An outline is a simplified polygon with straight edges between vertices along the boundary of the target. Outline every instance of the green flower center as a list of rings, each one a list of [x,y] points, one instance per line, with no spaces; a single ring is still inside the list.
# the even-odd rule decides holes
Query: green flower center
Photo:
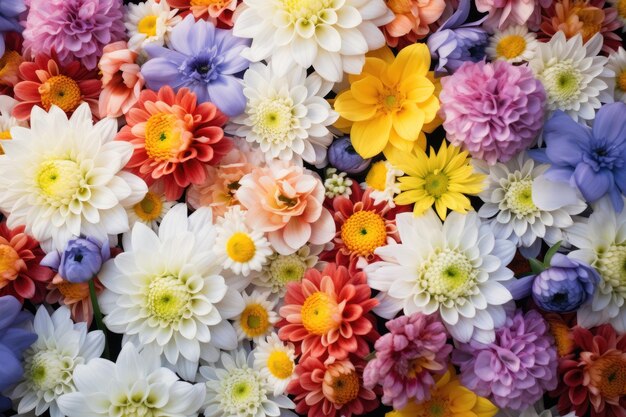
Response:
[[[26,360],[25,371],[26,377],[38,391],[54,391],[56,395],[65,392],[64,385],[69,386],[72,382],[72,375],[74,367],[74,360],[69,357],[62,357],[58,352],[45,350],[35,353],[31,360]]]
[[[113,399],[109,408],[109,415],[121,417],[153,417],[162,416],[163,412],[156,407],[155,407],[160,399],[155,393],[148,390],[136,389],[131,393],[121,393],[118,398]]]
[[[519,218],[521,218],[529,214],[533,214],[538,210],[532,199],[532,178],[527,178],[525,179],[516,181],[511,183],[506,191],[504,199],[508,208]]]
[[[626,300],[626,243],[618,244],[619,245],[614,244],[605,249],[599,249],[597,255],[598,257],[594,265],[602,277],[605,283],[611,286],[615,292],[619,293]]]
[[[329,19],[325,10],[332,4],[332,0],[282,0],[282,7],[285,12],[289,14],[292,22],[304,27],[309,25],[313,25]]]
[[[580,71],[571,60],[567,60],[555,64],[545,69],[539,77],[543,83],[547,93],[549,105],[551,110],[559,109],[564,110],[572,109],[574,105],[578,103],[582,90],[585,86],[583,83],[583,76]]]
[[[425,183],[424,187],[426,192],[435,198],[439,198],[448,191],[448,186],[449,180],[446,174],[441,171],[437,169],[433,173],[429,173],[425,178]]]
[[[180,321],[187,310],[189,302],[191,301],[191,295],[186,285],[177,277],[169,275],[156,277],[150,284],[148,292],[147,307],[151,315],[159,320],[167,323],[171,323]]]
[[[306,270],[306,264],[298,255],[294,254],[290,255],[278,255],[276,259],[271,262],[270,269],[270,273],[273,281],[280,284],[281,286],[285,286],[290,282],[299,282],[303,277]]]
[[[420,279],[420,285],[438,301],[443,302],[450,300],[455,300],[469,295],[476,285],[476,279],[478,272],[473,266],[465,254],[456,251],[451,249],[436,249],[431,255],[427,261],[421,265],[419,273]]]
[[[88,189],[83,188],[84,184],[83,176],[80,167],[75,161],[67,159],[54,159],[42,162],[37,171],[35,177],[35,183],[41,192],[42,197],[51,203],[66,205],[70,203],[77,193],[81,194],[88,193]]]
[[[292,111],[293,103],[290,97],[285,98],[278,97],[270,99],[266,99],[252,110],[251,118],[254,124],[252,129],[260,138],[262,142],[273,144],[289,144],[293,139],[291,132],[297,125],[297,119],[293,117]]]
[[[247,368],[243,369],[240,368],[231,370],[229,375],[221,381],[219,394],[220,404],[226,415],[251,416],[255,416],[261,406],[263,401],[267,398],[265,389],[261,377],[255,370]]]

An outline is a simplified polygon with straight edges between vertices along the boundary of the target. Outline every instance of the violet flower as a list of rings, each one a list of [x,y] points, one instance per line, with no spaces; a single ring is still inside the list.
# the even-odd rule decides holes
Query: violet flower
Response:
[[[22,32],[23,29],[18,20],[19,15],[26,10],[26,7],[23,0],[13,0],[9,1],[0,1],[0,57],[5,53],[5,47],[4,34],[11,31],[18,32]]]
[[[41,264],[58,271],[58,274],[64,279],[70,282],[77,283],[86,282],[93,278],[100,270],[104,262],[110,258],[110,250],[108,242],[102,243],[90,237],[78,238],[70,240],[62,254],[54,251],[47,254],[42,261]]]
[[[357,174],[362,172],[368,168],[371,162],[371,158],[364,159],[358,154],[352,146],[351,141],[349,136],[344,136],[334,140],[328,150],[328,159],[331,165],[341,171],[351,174]]]

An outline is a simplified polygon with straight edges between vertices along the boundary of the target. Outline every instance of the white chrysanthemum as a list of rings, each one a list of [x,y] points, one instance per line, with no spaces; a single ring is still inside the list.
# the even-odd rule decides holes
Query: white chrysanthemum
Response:
[[[296,357],[294,344],[290,343],[285,344],[276,333],[273,333],[264,340],[259,342],[253,352],[254,356],[254,366],[269,383],[273,390],[274,395],[280,395],[284,393],[289,383],[296,377],[295,370]]]
[[[249,296],[245,291],[243,297],[245,307],[241,314],[234,319],[234,326],[237,333],[239,342],[245,339],[253,340],[257,344],[271,333],[275,325],[279,320],[279,316],[275,311],[277,300],[272,297],[269,291],[263,292],[254,290]]]
[[[158,232],[158,226],[163,218],[176,202],[166,200],[164,192],[164,183],[158,182],[149,188],[148,192],[141,201],[131,206],[126,208],[127,214],[129,219],[129,223],[131,230],[136,222],[140,222],[151,228],[154,232]]]
[[[342,80],[343,73],[359,74],[365,62],[365,55],[368,51],[378,49],[385,45],[385,39],[379,28],[393,20],[394,16],[383,0],[244,0],[240,13],[236,18],[233,32],[235,36],[252,39],[251,47],[244,51],[244,56],[254,62],[271,59],[277,64],[278,76],[283,76],[294,63],[305,69],[313,66],[315,72],[328,81],[337,82]]]
[[[322,246],[311,246],[305,245],[291,255],[281,255],[275,252],[269,257],[260,274],[252,278],[252,283],[260,287],[265,287],[270,288],[272,293],[276,293],[281,297],[285,295],[287,285],[291,282],[300,282],[304,276],[307,269],[315,267],[318,263],[318,256],[323,248]]]
[[[106,289],[99,297],[102,310],[106,315],[104,322],[111,331],[124,335],[124,339],[132,342],[138,346],[148,346],[158,351],[185,380],[194,380],[200,358],[210,362],[219,358],[219,349],[234,349],[237,345],[237,335],[231,324],[227,320],[240,314],[243,309],[243,299],[236,290],[226,284],[220,273],[222,268],[213,251],[216,233],[212,221],[212,214],[210,208],[200,208],[188,218],[186,205],[178,204],[169,211],[160,225],[158,235],[142,223],[136,223],[124,252],[105,264],[98,277]]]
[[[610,98],[606,92],[608,86],[600,77],[610,76],[612,72],[604,67],[608,58],[598,55],[602,47],[603,39],[601,34],[597,34],[583,45],[582,37],[579,33],[567,40],[563,32],[559,31],[546,43],[539,43],[535,56],[528,62],[535,75],[542,83],[546,91],[547,99],[547,109],[551,112],[555,110],[561,110],[567,113],[575,120],[592,120],[595,116],[595,110],[601,106],[601,101],[605,102]]]
[[[396,220],[402,243],[380,247],[374,252],[383,260],[369,265],[365,268],[370,286],[382,292],[378,297],[382,303],[374,310],[382,317],[392,319],[400,309],[407,315],[419,312],[426,314],[440,313],[443,323],[456,341],[467,342],[473,338],[486,343],[495,340],[494,329],[504,324],[505,320],[504,304],[513,298],[502,282],[513,279],[513,272],[507,268],[515,253],[515,245],[509,241],[495,238],[491,229],[487,224],[482,224],[476,212],[465,214],[452,212],[443,224],[433,210],[429,210],[422,216],[416,217],[411,213],[400,213]]]
[[[588,328],[594,327],[602,324],[609,323],[620,333],[626,333],[626,209],[617,214],[607,200],[602,200],[594,206],[594,210],[587,222],[575,224],[575,233],[571,230],[568,234],[570,243],[580,249],[571,252],[568,256],[584,261],[594,267],[602,277],[591,302],[580,307],[577,313],[577,320],[579,325]]]
[[[340,196],[349,197],[352,193],[351,187],[353,183],[352,179],[348,178],[346,172],[338,172],[336,168],[327,168],[325,174],[324,184],[326,197],[333,198]]]
[[[37,311],[34,321],[34,331],[38,337],[37,341],[25,351],[23,357],[24,374],[22,380],[9,395],[17,406],[17,413],[34,413],[41,416],[48,409],[51,417],[64,417],[64,413],[59,409],[58,402],[59,396],[77,391],[72,377],[77,366],[88,363],[95,358],[99,358],[104,349],[105,341],[104,334],[100,331],[88,332],[86,322],[74,323],[70,317],[70,310],[63,305],[50,316],[45,307],[41,306]]]
[[[3,95],[0,98],[0,156],[4,153],[2,146],[2,141],[11,139],[10,129],[15,126],[21,126],[25,127],[29,125],[26,121],[19,121],[11,115],[13,107],[18,103],[18,101],[9,96]]]
[[[384,160],[373,163],[370,168],[364,182],[361,184],[363,189],[370,188],[372,189],[370,196],[374,200],[374,204],[378,204],[385,202],[393,209],[396,205],[393,198],[401,192],[397,178],[404,175],[404,172],[396,168],[388,161]]]
[[[562,230],[574,224],[571,216],[583,212],[587,206],[576,190],[566,184],[553,182],[545,178],[543,173],[549,168],[548,164],[536,164],[523,152],[506,163],[500,163],[490,166],[483,161],[474,160],[474,164],[478,171],[487,175],[487,188],[479,195],[484,203],[478,211],[479,216],[487,220],[497,238],[509,240],[519,247],[526,248],[534,247],[528,253],[536,257],[543,239],[549,245],[553,245],[557,242],[563,240]]]
[[[126,6],[126,12],[124,22],[129,35],[128,48],[139,52],[148,44],[155,44],[161,46],[166,42],[174,26],[183,19],[179,16],[176,16],[178,9],[171,9],[167,1],[146,0],[137,4],[130,4]]]
[[[245,112],[231,120],[238,126],[234,133],[238,136],[246,138],[248,142],[256,143],[268,161],[277,158],[283,160],[305,161],[320,167],[326,165],[327,148],[332,141],[333,135],[327,128],[337,120],[338,115],[323,97],[331,90],[332,83],[324,81],[316,74],[307,75],[306,70],[298,67],[291,68],[287,73],[281,76],[276,75],[276,65],[257,63],[251,65],[244,75],[244,92],[247,102]]]
[[[522,25],[518,26],[511,26],[502,31],[496,31],[492,37],[486,51],[487,55],[494,60],[504,60],[513,63],[527,62],[535,56],[538,43],[536,34],[528,30],[527,26]]]
[[[603,81],[605,81],[609,87],[608,92],[616,102],[621,101],[626,103],[626,50],[620,46],[617,51],[609,55],[608,62],[605,67],[612,73],[605,77],[601,77]]]
[[[141,201],[147,190],[146,184],[139,177],[122,170],[132,155],[133,147],[130,143],[114,140],[117,130],[117,121],[113,119],[104,119],[94,125],[88,104],[83,102],[69,119],[60,108],[53,106],[48,113],[36,105],[31,112],[31,128],[15,127],[11,129],[12,140],[3,143],[5,154],[0,156],[0,207],[8,216],[8,227],[26,225],[26,232],[36,238],[47,252],[53,249],[62,251],[70,238],[83,234],[105,242],[109,236],[128,231],[128,218],[124,207]]]
[[[258,417],[294,416],[296,415],[283,409],[295,408],[295,404],[284,395],[273,395],[273,389],[269,386],[268,382],[253,365],[254,357],[252,353],[247,355],[242,348],[230,354],[222,351],[220,362],[211,366],[200,366],[200,373],[206,380],[206,407],[204,411],[205,417]]]
[[[272,255],[272,250],[270,244],[262,232],[251,229],[246,223],[246,212],[241,210],[239,206],[234,206],[225,213],[223,219],[217,227],[217,236],[215,248],[215,253],[223,267],[230,270],[236,274],[249,275],[251,271],[260,271],[268,256]]]
[[[79,365],[74,372],[74,381],[77,392],[64,395],[58,400],[61,411],[69,417],[189,417],[197,417],[205,397],[205,389],[203,384],[192,384],[180,381],[177,375],[169,369],[162,367],[159,355],[147,350],[139,351],[133,344],[128,343],[123,346],[116,363],[103,359],[96,359],[85,365]]]

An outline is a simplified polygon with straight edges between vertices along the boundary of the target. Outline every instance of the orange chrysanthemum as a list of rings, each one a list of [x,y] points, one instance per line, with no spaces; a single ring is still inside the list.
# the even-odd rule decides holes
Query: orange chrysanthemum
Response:
[[[414,44],[417,40],[425,38],[430,32],[429,25],[437,21],[441,16],[446,6],[444,0],[386,0],[387,5],[395,15],[394,20],[387,24],[382,28],[388,45],[392,47],[403,46]]]
[[[228,29],[233,26],[233,14],[237,6],[242,0],[167,0],[170,7],[178,9],[182,11],[181,16],[185,16],[191,12],[196,20],[202,19],[211,21],[216,27]]]

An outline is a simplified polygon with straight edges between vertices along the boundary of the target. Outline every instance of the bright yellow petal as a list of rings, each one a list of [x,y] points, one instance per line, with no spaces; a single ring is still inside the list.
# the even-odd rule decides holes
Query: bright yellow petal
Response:
[[[421,170],[420,167],[425,166],[425,158],[422,158],[416,154],[409,152],[404,152],[397,148],[393,147],[385,147],[385,156],[390,163],[395,167],[412,176],[422,176],[423,167]]]
[[[425,123],[431,123],[437,116],[438,112],[440,108],[440,103],[438,97],[432,96],[425,101],[420,103],[419,102],[419,107],[424,111],[425,115]]]
[[[422,188],[424,187],[425,181],[424,179],[416,176],[405,176],[398,179],[398,183],[401,190],[406,190]]]
[[[428,210],[432,207],[433,203],[435,203],[435,199],[428,195],[427,196],[415,202],[413,212],[416,216],[420,216],[422,215]]]
[[[417,190],[411,190],[404,192],[402,192],[395,197],[394,201],[398,204],[403,205],[407,205],[415,203],[419,201],[422,201],[427,198],[433,198],[426,194],[424,190],[419,189]]]
[[[354,98],[359,102],[371,105],[374,109],[379,102],[379,98],[383,93],[383,86],[380,80],[372,76],[368,76],[351,84],[350,90]]]
[[[393,113],[393,128],[401,138],[412,141],[412,142],[417,140],[424,122],[424,112],[413,103],[409,102],[404,102],[399,111]]]
[[[388,141],[390,133],[392,127],[392,123],[390,115],[379,115],[368,120],[356,122],[353,126],[351,132],[351,137],[352,145],[360,156],[364,158],[369,158],[377,155],[384,149]]]
[[[435,200],[435,209],[440,218],[445,221],[447,213],[447,207],[441,198]]]
[[[398,80],[404,79],[414,74],[424,76],[428,73],[431,62],[430,52],[425,44],[421,43],[417,43],[404,48],[399,52],[391,66],[391,72],[398,75]]]
[[[388,64],[390,64],[394,61],[395,57],[393,53],[389,47],[385,46],[384,47],[371,51],[367,53],[366,57],[372,57],[377,58],[382,60]]]
[[[405,78],[400,83],[399,88],[406,96],[407,100],[423,103],[430,99],[433,95],[435,87],[430,80],[423,76],[413,74]]]
[[[355,122],[367,120],[375,116],[376,110],[376,106],[358,101],[354,96],[351,90],[347,90],[338,95],[334,103],[335,109],[340,115],[342,117],[348,120]]]
[[[498,408],[495,405],[485,398],[481,397],[477,397],[477,402],[473,410],[477,415],[479,417],[492,417],[498,412]]]

